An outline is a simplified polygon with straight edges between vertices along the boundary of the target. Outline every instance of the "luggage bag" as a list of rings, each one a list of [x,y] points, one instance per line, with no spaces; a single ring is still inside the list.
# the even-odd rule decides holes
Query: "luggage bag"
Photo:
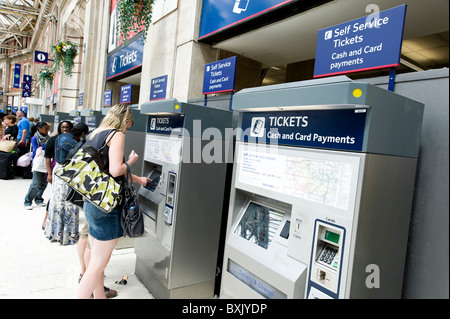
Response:
[[[16,152],[9,153],[5,152],[0,152],[0,179],[11,179],[15,177],[16,165],[17,159],[18,157]]]

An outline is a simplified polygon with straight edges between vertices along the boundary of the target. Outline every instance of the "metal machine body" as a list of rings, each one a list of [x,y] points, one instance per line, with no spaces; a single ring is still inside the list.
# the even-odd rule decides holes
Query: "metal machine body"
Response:
[[[231,126],[232,113],[228,111],[179,102],[175,98],[161,101],[148,102],[141,105],[141,113],[148,117],[144,159],[142,175],[147,176],[154,181],[147,187],[141,187],[138,196],[141,208],[145,214],[145,235],[135,240],[136,264],[136,274],[156,298],[213,298],[217,263],[227,168],[226,156],[231,139],[226,139],[225,130]]]
[[[55,110],[54,115],[54,126],[56,130],[58,126],[61,121],[67,120],[73,122],[75,118],[68,113],[62,112],[56,112]]]
[[[84,116],[81,116],[81,111],[75,110],[71,110],[69,113],[70,116],[74,118],[73,119],[74,124],[82,123],[86,123],[85,122]]]
[[[82,118],[80,120],[88,126],[90,130],[91,131],[98,127],[103,119],[104,115],[102,111],[98,111],[91,109],[83,109],[79,112],[78,116]]]
[[[57,130],[57,127],[59,123],[55,125],[55,120],[54,115],[42,114],[40,114],[39,119],[40,117],[40,121],[46,122],[51,124],[51,126],[50,133],[51,133]]]
[[[401,294],[422,118],[423,104],[365,83],[354,82],[345,77],[332,78],[243,90],[234,96],[234,109],[239,111],[240,134],[237,138],[222,277],[221,298],[400,298]]]

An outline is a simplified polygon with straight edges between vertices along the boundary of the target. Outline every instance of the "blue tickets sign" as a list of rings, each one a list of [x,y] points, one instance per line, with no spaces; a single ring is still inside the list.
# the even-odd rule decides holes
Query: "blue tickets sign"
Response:
[[[132,84],[129,84],[121,87],[120,99],[120,103],[131,103],[132,95]]]
[[[103,104],[105,106],[111,106],[112,104],[112,89],[110,90],[104,91]]]
[[[321,77],[369,70],[382,68],[395,67],[399,65],[403,35],[403,31],[406,12],[406,5],[402,5],[388,10],[374,13],[368,16],[323,29],[318,31],[314,77]]]
[[[294,2],[295,0],[223,0],[219,1],[213,0],[204,0],[203,3],[199,38],[202,39],[239,24],[276,9],[284,5]]]
[[[164,99],[166,98],[167,86],[168,75],[164,75],[156,78],[151,79],[150,96],[150,101]]]
[[[79,93],[78,104],[78,106],[83,106],[84,104],[84,93]]]
[[[344,150],[357,151],[362,151],[366,119],[367,109],[362,108],[360,109],[320,110],[302,111],[258,112],[247,112],[243,114],[242,125],[243,134],[240,141],[273,144]]]
[[[16,88],[20,88],[20,80],[21,66],[20,64],[16,64],[14,65],[13,82],[13,87]]]
[[[237,57],[236,56],[211,63],[205,65],[204,75],[203,90],[203,94],[207,94],[233,91],[234,89]]]
[[[125,73],[142,66],[143,60],[143,52],[144,44],[143,39],[144,38],[140,37],[134,41],[127,46],[114,53],[107,58],[107,72],[106,76],[107,80],[108,80],[114,77]]]
[[[147,130],[148,133],[166,134],[168,135],[172,134],[177,135],[183,135],[184,119],[184,114],[171,114],[169,115],[151,115],[148,117]]]

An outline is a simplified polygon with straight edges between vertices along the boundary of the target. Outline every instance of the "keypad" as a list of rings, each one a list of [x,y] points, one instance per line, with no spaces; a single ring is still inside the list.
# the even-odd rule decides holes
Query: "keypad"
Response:
[[[327,245],[322,251],[318,259],[318,261],[335,269],[337,269],[338,263],[337,252],[338,254],[338,249],[335,248],[331,246]]]

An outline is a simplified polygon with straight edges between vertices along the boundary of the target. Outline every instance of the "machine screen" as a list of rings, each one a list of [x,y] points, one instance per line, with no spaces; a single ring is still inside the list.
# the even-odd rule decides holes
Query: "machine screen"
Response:
[[[155,169],[154,168],[148,176],[148,178],[152,180],[152,182],[148,182],[145,188],[152,192],[155,191],[156,188],[159,182],[160,182],[161,170]]]
[[[250,202],[234,233],[254,243],[263,248],[267,249],[271,243],[274,236],[284,217],[284,213],[262,205],[252,202]]]
[[[329,231],[326,231],[325,234],[325,239],[335,243],[338,244],[339,242],[340,235]]]

